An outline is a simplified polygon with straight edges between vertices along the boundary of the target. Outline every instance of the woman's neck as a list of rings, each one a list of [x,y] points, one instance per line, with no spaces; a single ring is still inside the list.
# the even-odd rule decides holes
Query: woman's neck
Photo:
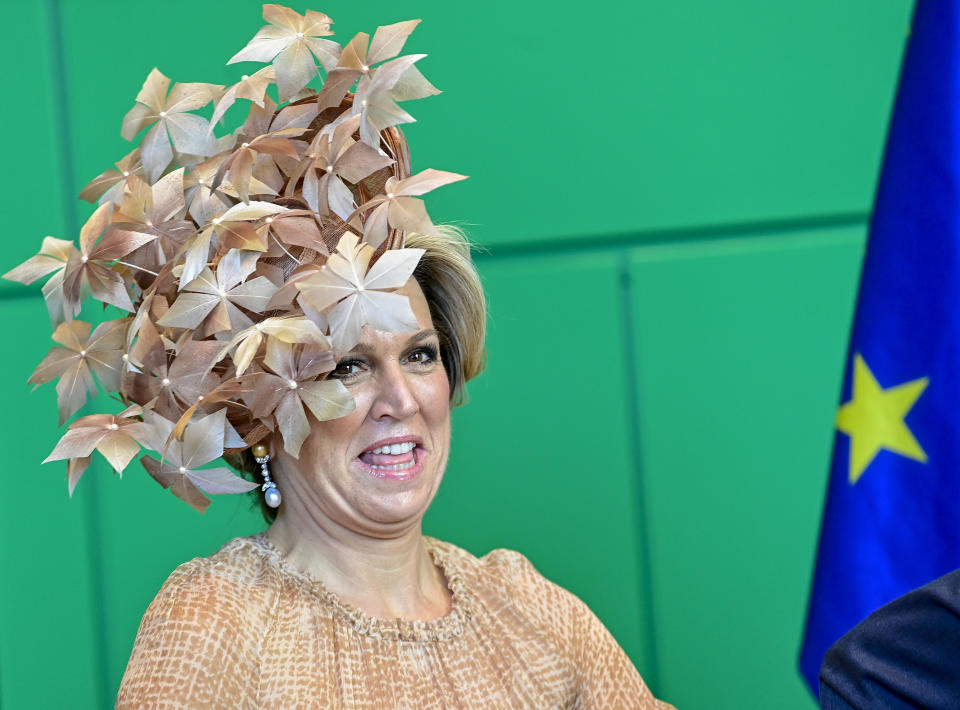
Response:
[[[419,523],[394,536],[385,539],[367,536],[318,517],[296,514],[301,511],[287,509],[279,514],[267,533],[271,542],[291,564],[321,581],[329,591],[371,616],[383,618],[434,619],[446,615],[450,611],[451,595],[442,572],[434,563],[427,551]]]

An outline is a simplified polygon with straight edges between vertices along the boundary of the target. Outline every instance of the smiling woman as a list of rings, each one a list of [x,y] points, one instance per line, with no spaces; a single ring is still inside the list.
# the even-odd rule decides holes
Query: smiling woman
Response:
[[[75,414],[100,384],[127,406],[120,414],[90,414],[74,421],[50,458],[66,459],[72,488],[98,449],[121,472],[143,446],[158,453],[141,459],[149,474],[180,499],[203,512],[211,494],[262,492],[269,528],[257,536],[234,539],[209,558],[191,560],[175,569],[144,615],[117,699],[117,707],[580,708],[659,708],[656,700],[615,640],[580,600],[546,580],[518,553],[499,549],[481,558],[422,534],[422,520],[442,481],[450,448],[450,412],[484,364],[485,298],[465,240],[455,229],[435,227],[418,196],[465,176],[429,169],[411,175],[406,140],[396,125],[413,120],[396,102],[437,93],[414,65],[422,55],[396,57],[418,21],[401,22],[358,35],[344,47],[328,39],[332,19],[266,4],[265,26],[231,61],[274,62],[228,88],[207,84],[174,84],[154,69],[123,123],[128,139],[146,131],[139,148],[91,183],[82,195],[101,204],[80,233],[80,247],[48,237],[39,254],[6,276],[27,283],[49,275],[45,290],[58,344],[37,369],[35,384],[57,378],[62,420]],[[75,320],[86,292],[125,313],[95,327]],[[239,98],[250,102],[248,117],[234,133],[216,138],[214,126]],[[255,480],[210,463],[223,455]],[[211,121],[192,113],[213,103]],[[318,92],[306,86],[319,74],[326,77]]]
[[[313,419],[296,457],[286,450],[280,431],[268,437],[271,469],[283,498],[266,533],[233,541],[212,557],[189,562],[175,571],[145,614],[119,695],[117,707],[144,707],[170,702],[179,707],[323,707],[532,708],[577,706],[587,708],[669,708],[653,698],[629,660],[600,622],[576,597],[545,580],[520,554],[500,549],[478,559],[458,547],[422,535],[421,523],[443,477],[449,452],[451,395],[465,384],[450,373],[476,374],[483,342],[483,293],[466,253],[466,244],[447,229],[426,240],[408,234],[408,244],[426,244],[420,274],[393,293],[409,299],[417,328],[403,333],[364,327],[352,348],[338,352],[326,378],[342,384],[356,405],[348,414],[324,421]],[[436,318],[450,303],[430,303],[426,294],[452,289],[481,307],[472,328],[448,332],[449,315]],[[466,270],[456,274],[436,266],[454,261]],[[450,366],[443,353],[468,364],[459,370]],[[425,275],[444,274],[438,283]]]

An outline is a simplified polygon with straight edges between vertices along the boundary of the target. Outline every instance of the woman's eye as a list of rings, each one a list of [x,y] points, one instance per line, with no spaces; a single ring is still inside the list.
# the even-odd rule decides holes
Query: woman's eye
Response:
[[[333,377],[349,377],[358,373],[359,371],[359,363],[352,361],[346,361],[337,364],[330,374]]]
[[[437,352],[435,348],[428,346],[413,351],[408,357],[408,361],[420,364],[425,364],[436,360],[437,356]]]

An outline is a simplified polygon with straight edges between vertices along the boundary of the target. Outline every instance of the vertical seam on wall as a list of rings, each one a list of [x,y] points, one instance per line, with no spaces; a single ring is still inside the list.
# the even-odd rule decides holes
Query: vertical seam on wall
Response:
[[[647,685],[659,692],[660,670],[657,649],[656,621],[654,613],[652,567],[649,532],[647,521],[648,511],[640,435],[638,358],[637,354],[632,282],[627,251],[620,251],[618,262],[619,298],[627,410],[629,427],[631,466],[635,488],[637,549],[640,557],[638,567],[641,576],[640,585],[642,596],[642,615],[644,619],[643,637],[649,666],[644,673]]]
[[[74,160],[69,115],[69,97],[64,46],[65,38],[61,21],[61,0],[47,0],[46,5],[52,61],[52,78],[57,147],[60,155],[60,179],[61,209],[68,234],[73,235],[78,232],[78,218],[72,197],[73,191]],[[101,541],[100,514],[101,504],[99,486],[90,485],[85,494],[88,534],[87,538],[89,573],[91,588],[93,628],[92,649],[98,668],[96,682],[100,707],[112,707],[110,688],[106,628],[104,569]]]

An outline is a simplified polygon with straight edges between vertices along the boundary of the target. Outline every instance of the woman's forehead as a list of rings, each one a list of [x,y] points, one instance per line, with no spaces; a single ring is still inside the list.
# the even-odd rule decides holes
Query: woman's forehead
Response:
[[[377,354],[391,347],[401,349],[440,338],[437,330],[431,327],[412,333],[394,333],[382,331],[364,329],[361,339],[349,352],[356,354]]]
[[[410,301],[410,305],[419,325],[422,330],[432,329],[434,327],[428,302],[424,293],[420,285],[415,278],[411,277],[404,286],[396,291],[397,294],[408,297]]]
[[[411,308],[420,330],[409,332],[391,332],[374,329],[367,324],[362,328],[359,342],[348,352],[362,354],[374,354],[394,349],[402,349],[440,336],[434,327],[428,302],[416,279],[412,278],[401,288],[394,293],[409,299]],[[346,353],[337,353],[341,356]]]

